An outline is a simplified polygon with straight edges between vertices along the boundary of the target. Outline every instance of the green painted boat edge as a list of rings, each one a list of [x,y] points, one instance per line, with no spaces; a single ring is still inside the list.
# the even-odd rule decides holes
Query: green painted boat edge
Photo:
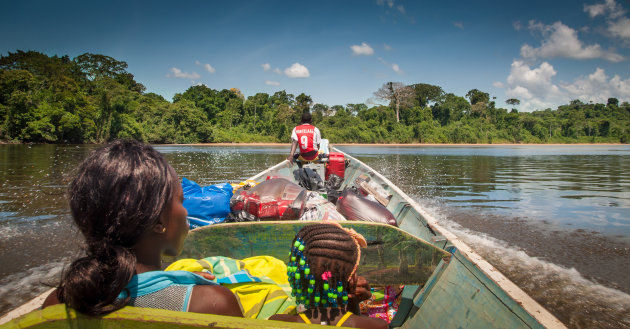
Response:
[[[236,328],[296,328],[308,328],[311,326],[301,323],[296,323],[266,320],[259,320],[216,315],[132,307],[128,306],[107,315],[98,317],[88,317],[68,308],[63,303],[31,312],[7,323],[0,325],[0,329],[19,328],[129,328],[183,328],[206,327],[231,329]]]

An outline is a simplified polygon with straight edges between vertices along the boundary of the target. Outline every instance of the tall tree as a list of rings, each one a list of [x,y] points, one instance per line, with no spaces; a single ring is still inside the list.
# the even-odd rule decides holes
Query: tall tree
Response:
[[[85,53],[74,58],[74,62],[81,68],[81,71],[85,73],[90,80],[92,80],[103,77],[108,77],[116,79],[119,75],[127,73],[126,70],[128,66],[126,62],[117,60],[111,57],[103,55],[87,53]]]
[[[616,98],[608,98],[607,102],[607,106],[609,107],[613,106],[618,107],[619,104],[619,100]]]
[[[469,100],[471,105],[477,104],[482,102],[488,104],[489,102],[489,94],[481,91],[477,89],[471,89],[466,95],[466,96]]]
[[[429,102],[436,102],[442,98],[444,94],[444,92],[441,87],[428,84],[421,83],[417,84],[409,85],[414,89],[415,99],[419,106],[423,107],[427,106]]]
[[[296,97],[296,103],[295,107],[299,114],[300,115],[305,112],[309,112],[312,102],[312,98],[304,93],[302,93]]]
[[[400,122],[400,109],[401,105],[406,106],[413,99],[414,93],[414,89],[399,82],[387,82],[373,94],[377,99],[389,101],[390,102],[390,106],[394,105],[396,112],[396,116],[397,122]]]
[[[512,106],[518,106],[520,104],[520,100],[513,98],[511,98],[506,100],[506,103]]]

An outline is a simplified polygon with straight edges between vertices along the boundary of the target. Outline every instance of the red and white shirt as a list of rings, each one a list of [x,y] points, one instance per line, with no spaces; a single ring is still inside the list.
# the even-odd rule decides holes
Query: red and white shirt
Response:
[[[300,153],[303,158],[307,160],[312,160],[316,158],[318,153],[319,145],[321,140],[321,136],[320,132],[318,128],[312,125],[308,124],[302,124],[294,128],[292,132],[291,137],[293,141],[298,142]]]

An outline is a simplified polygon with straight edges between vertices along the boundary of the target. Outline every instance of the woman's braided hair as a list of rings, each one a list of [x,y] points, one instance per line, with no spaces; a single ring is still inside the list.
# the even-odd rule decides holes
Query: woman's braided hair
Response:
[[[335,307],[347,304],[347,293],[353,293],[355,287],[351,287],[349,281],[359,257],[359,252],[357,244],[351,235],[339,226],[318,223],[304,226],[298,233],[292,243],[288,270],[289,280],[298,304],[302,304],[309,308],[321,305]],[[301,251],[299,246],[303,246]]]

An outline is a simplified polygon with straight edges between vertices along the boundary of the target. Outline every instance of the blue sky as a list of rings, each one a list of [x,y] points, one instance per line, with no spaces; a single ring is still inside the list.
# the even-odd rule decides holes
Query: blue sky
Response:
[[[460,96],[475,88],[489,93],[503,107],[507,98],[518,98],[523,111],[556,107],[573,99],[605,103],[609,96],[630,102],[630,19],[628,2],[620,0],[554,1],[408,1],[398,0],[334,1],[100,1],[25,1],[4,1],[0,13],[0,54],[5,55],[18,49],[39,51],[49,55],[67,55],[74,57],[86,52],[103,54],[128,63],[128,71],[151,92],[159,93],[171,101],[174,94],[183,92],[192,85],[203,84],[215,89],[238,87],[247,97],[259,92],[273,93],[282,89],[297,96],[303,92],[311,96],[315,102],[330,105],[353,103],[374,103],[373,94],[384,82],[429,83]]]

